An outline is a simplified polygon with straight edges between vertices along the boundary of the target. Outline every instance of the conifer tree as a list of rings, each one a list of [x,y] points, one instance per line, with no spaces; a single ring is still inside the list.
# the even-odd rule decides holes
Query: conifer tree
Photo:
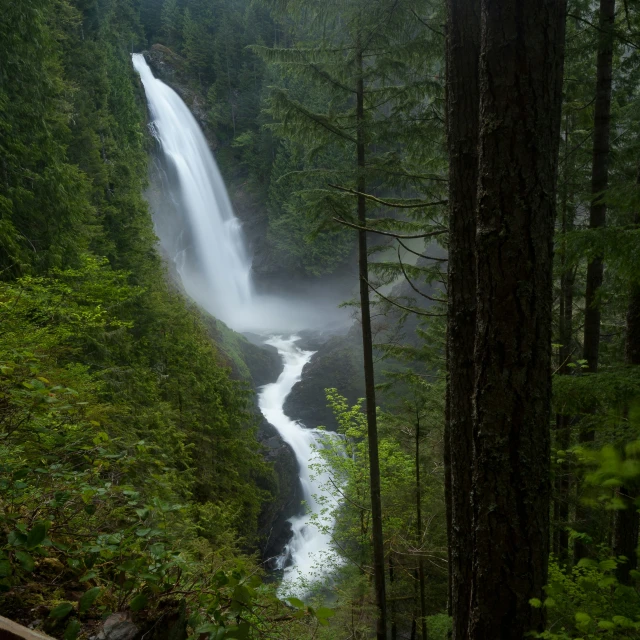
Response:
[[[549,452],[550,441],[552,249],[564,47],[565,4],[561,1],[529,2],[483,0],[480,75],[480,113],[477,239],[477,306],[475,352],[473,500],[473,566],[469,639],[521,638],[533,630],[543,628],[542,610],[531,607],[530,599],[542,596],[547,577],[550,481]]]
[[[445,431],[445,454],[450,561],[450,607],[453,620],[453,638],[466,639],[469,618],[472,560],[472,507],[470,499],[472,482],[474,363],[473,359],[475,335],[476,281],[475,239],[476,231],[476,193],[478,178],[479,91],[478,82],[478,65],[480,49],[480,2],[475,0],[448,0],[446,60],[447,68],[447,123],[449,162],[449,229],[447,290],[448,304],[447,347],[447,411]]]
[[[373,5],[356,0],[348,3],[324,3],[311,6],[285,5],[289,12],[299,11],[312,22],[316,19],[324,24],[324,36],[290,49],[256,48],[268,62],[285,68],[305,84],[324,88],[324,102],[309,104],[308,91],[295,95],[301,84],[289,83],[289,88],[279,87],[272,92],[270,113],[281,124],[278,130],[311,149],[316,156],[332,148],[332,157],[341,164],[315,169],[324,184],[305,193],[311,214],[322,224],[339,222],[356,230],[358,235],[359,303],[363,346],[371,492],[373,553],[376,600],[378,609],[377,638],[386,638],[387,628],[384,546],[380,505],[380,482],[370,292],[375,289],[370,275],[368,231],[376,229],[370,215],[376,206],[405,207],[418,210],[431,206],[417,197],[407,204],[403,199],[374,197],[371,193],[373,188],[398,188],[415,179],[402,174],[406,169],[400,164],[393,143],[415,136],[414,124],[395,115],[402,105],[412,104],[418,109],[431,80],[417,72],[411,63],[419,61],[416,33],[417,23],[409,3],[380,1]],[[392,218],[378,232],[400,238],[398,229],[420,230],[416,237],[425,236],[425,226]],[[374,143],[379,153],[372,153]]]

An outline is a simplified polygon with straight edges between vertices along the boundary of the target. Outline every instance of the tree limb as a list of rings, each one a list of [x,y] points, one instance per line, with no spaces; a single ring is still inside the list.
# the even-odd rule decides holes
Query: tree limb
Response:
[[[361,193],[356,190],[329,183],[328,186],[337,190],[358,196],[362,196],[379,204],[393,208],[413,209],[418,208],[424,208],[442,205],[449,203],[447,199],[426,203],[406,204],[389,202],[376,197],[370,194]]]
[[[365,281],[370,288],[372,290],[379,296],[386,301],[395,306],[408,312],[423,316],[430,317],[443,317],[447,314],[441,314],[425,312],[402,305],[392,300],[383,294],[378,291],[369,281],[365,279]]]
[[[419,234],[402,235],[390,232],[383,231],[361,226],[355,224],[334,216],[333,219],[334,221],[354,229],[374,233],[381,235],[392,237],[396,239],[415,239],[433,237],[447,233],[448,229],[443,229],[427,233]]]

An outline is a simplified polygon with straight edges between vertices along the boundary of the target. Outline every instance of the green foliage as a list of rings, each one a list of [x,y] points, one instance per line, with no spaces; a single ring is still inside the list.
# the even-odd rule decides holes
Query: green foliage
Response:
[[[88,240],[88,226],[92,211],[88,198],[89,184],[85,176],[66,157],[65,148],[70,139],[69,116],[72,110],[72,88],[63,72],[61,43],[65,31],[78,23],[78,15],[66,0],[27,0],[19,3],[3,3],[3,18],[0,24],[0,153],[3,159],[3,170],[0,179],[0,261],[4,275],[28,270],[31,264],[41,268],[71,264],[84,249]]]
[[[259,581],[253,559],[245,553],[255,548],[257,519],[264,495],[254,487],[271,473],[259,453],[248,387],[231,376],[229,357],[216,347],[201,314],[169,286],[155,244],[150,216],[143,198],[147,167],[143,104],[129,60],[130,45],[141,37],[136,10],[129,0],[101,2],[30,1],[9,6],[2,23],[0,146],[5,162],[0,184],[2,249],[0,261],[4,282],[0,282],[0,524],[0,584],[3,612],[19,619],[30,607],[44,605],[51,614],[48,632],[74,640],[85,618],[125,608],[148,612],[179,591],[191,609],[209,611],[192,627],[214,622],[233,638],[246,621],[253,633],[267,625],[253,616],[254,601],[286,618],[286,610]]]
[[[615,559],[606,558],[600,561],[584,559],[571,569],[564,569],[554,562],[550,564],[549,584],[546,589],[546,598],[544,602],[532,601],[532,606],[543,606],[547,610],[549,630],[534,637],[550,640],[563,640],[571,638],[593,639],[600,638],[637,638],[640,631],[640,600],[636,587],[627,587],[619,584],[614,575],[616,564]]]
[[[435,459],[431,445],[441,438],[442,408],[437,400],[440,388],[426,388],[419,414],[423,425],[420,464],[425,479],[421,486],[421,505],[423,516],[431,524],[418,536],[416,525],[415,454],[414,414],[380,414],[380,433],[379,444],[382,486],[382,505],[385,521],[385,543],[388,547],[395,577],[389,584],[390,614],[400,621],[410,620],[415,614],[415,603],[411,596],[416,590],[416,557],[423,554],[431,559],[427,574],[427,611],[441,610],[446,580],[443,555],[445,534],[442,507],[442,486],[439,474],[426,471]],[[338,590],[342,604],[330,626],[333,638],[359,637],[372,622],[373,602],[368,601],[367,569],[371,564],[371,537],[367,426],[362,401],[352,406],[334,389],[327,389],[327,399],[336,416],[340,438],[328,432],[317,451],[317,459],[311,467],[315,474],[327,474],[326,497],[316,496],[324,506],[320,515],[311,517],[311,524],[331,534],[335,556],[319,558],[318,577],[322,578],[328,566],[334,567],[331,581],[338,579]],[[435,636],[445,638],[450,622],[446,615],[430,620]]]

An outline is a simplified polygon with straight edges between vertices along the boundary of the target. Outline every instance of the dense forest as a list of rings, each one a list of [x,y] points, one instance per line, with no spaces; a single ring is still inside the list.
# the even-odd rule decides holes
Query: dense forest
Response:
[[[239,638],[445,640],[640,638],[640,89],[640,6],[619,0],[0,0],[0,615],[63,640],[166,640]],[[256,286],[283,289],[353,279],[352,324],[327,343],[358,370],[325,369],[321,381],[332,418],[310,467],[325,483],[309,525],[331,538],[331,550],[295,590],[283,593],[270,536],[290,481],[266,447],[256,397],[272,353],[252,344],[190,300],[158,243],[148,194],[151,159],[158,150],[143,89],[130,55],[143,52],[152,69],[185,100],[206,133],[249,241]]]

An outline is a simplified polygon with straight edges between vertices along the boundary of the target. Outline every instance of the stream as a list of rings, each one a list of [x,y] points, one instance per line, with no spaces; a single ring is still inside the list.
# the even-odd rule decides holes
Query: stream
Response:
[[[157,233],[164,252],[174,263],[186,292],[205,309],[237,331],[252,331],[263,336],[266,344],[275,347],[283,361],[283,370],[278,380],[259,389],[258,404],[263,414],[293,451],[297,460],[304,501],[299,514],[289,519],[293,535],[275,564],[284,573],[279,591],[283,595],[304,595],[308,585],[326,574],[336,559],[331,547],[331,523],[321,529],[310,522],[310,517],[322,518],[323,504],[332,499],[324,489],[329,474],[313,470],[317,448],[322,446],[321,437],[327,437],[327,433],[305,427],[284,413],[284,402],[295,384],[300,381],[303,369],[314,353],[297,347],[296,331],[325,325],[335,312],[328,308],[324,314],[305,307],[304,301],[261,295],[255,291],[251,278],[251,261],[246,248],[241,226],[234,214],[224,182],[203,132],[187,106],[175,91],[155,77],[142,54],[132,54],[132,62],[143,83],[150,113],[150,128],[158,143],[163,186],[161,197],[151,201]]]

